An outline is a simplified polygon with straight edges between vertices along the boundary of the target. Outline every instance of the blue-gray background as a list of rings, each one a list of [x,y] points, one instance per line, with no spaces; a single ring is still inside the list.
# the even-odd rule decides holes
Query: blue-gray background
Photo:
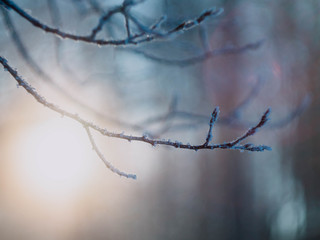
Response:
[[[271,122],[248,141],[255,144],[265,144],[273,147],[271,152],[252,153],[224,150],[191,152],[163,147],[152,148],[146,144],[124,142],[119,140],[99,138],[99,145],[109,160],[121,169],[137,173],[138,181],[121,178],[108,171],[94,154],[88,161],[97,162],[97,171],[71,196],[61,197],[59,191],[42,193],[22,183],[26,180],[11,165],[14,158],[17,165],[23,158],[24,145],[33,140],[26,133],[56,115],[38,104],[16,84],[6,71],[0,72],[0,239],[215,239],[219,240],[238,239],[320,239],[320,223],[319,103],[320,31],[320,1],[278,0],[250,1],[239,0],[163,1],[149,0],[131,9],[136,17],[149,24],[165,14],[168,18],[163,27],[169,27],[183,20],[196,17],[205,9],[222,6],[225,12],[217,18],[211,18],[202,25],[176,37],[132,47],[97,46],[68,40],[61,40],[34,27],[11,10],[9,15],[30,56],[54,81],[65,89],[69,95],[103,113],[125,122],[133,124],[167,112],[173,98],[177,98],[177,110],[209,116],[213,108],[219,105],[222,116],[226,115],[249,95],[259,80],[259,91],[240,112],[241,123],[246,126],[254,124],[268,107],[272,107]],[[150,129],[134,130],[125,126],[106,121],[77,105],[32,70],[18,50],[5,23],[5,16],[3,13],[0,24],[0,52],[19,73],[51,101],[80,114],[110,130],[141,135],[147,131],[155,131],[164,125],[163,121]],[[17,4],[48,25],[57,25],[66,31],[82,35],[88,33],[98,20],[100,14],[90,9],[89,1],[55,1],[59,9],[50,12],[50,1],[16,0]],[[228,46],[241,46],[259,41],[265,41],[258,49],[239,54],[206,59],[190,66],[177,66],[152,60],[134,52],[134,48],[165,59],[184,59],[202,54],[205,45],[212,49]],[[209,126],[204,122],[171,129],[160,137],[196,144],[203,143]],[[214,130],[213,142],[224,142],[235,138],[247,129],[233,123],[219,125],[219,120]],[[114,17],[100,36],[114,39],[125,37],[124,19],[120,15]],[[120,1],[97,1],[105,11]],[[289,115],[303,104],[305,110],[293,119]],[[190,123],[188,118],[180,120],[175,124]],[[48,194],[52,202],[41,195]],[[64,184],[74,180],[66,178]]]

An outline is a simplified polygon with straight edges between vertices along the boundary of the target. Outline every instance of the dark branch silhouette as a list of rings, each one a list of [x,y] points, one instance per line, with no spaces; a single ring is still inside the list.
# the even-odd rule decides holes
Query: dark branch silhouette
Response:
[[[58,4],[54,1],[48,1],[48,6],[52,23],[55,27],[48,26],[28,13],[11,0],[0,0],[1,10],[4,17],[4,22],[15,46],[28,67],[39,76],[70,100],[104,120],[132,130],[144,132],[143,136],[112,132],[84,119],[77,114],[66,110],[47,100],[41,95],[10,66],[5,58],[0,57],[0,62],[17,82],[21,86],[40,103],[48,108],[81,124],[85,129],[93,149],[99,157],[111,171],[121,176],[135,179],[136,175],[123,172],[115,167],[106,159],[97,146],[91,132],[93,130],[105,136],[130,141],[140,141],[154,146],[163,145],[176,148],[193,150],[212,149],[229,149],[245,151],[257,151],[272,150],[267,146],[248,143],[242,144],[244,140],[256,133],[258,129],[265,126],[271,109],[266,110],[257,125],[253,123],[242,120],[241,115],[243,109],[248,106],[257,95],[261,86],[261,80],[257,81],[246,98],[242,101],[230,112],[218,120],[219,114],[219,107],[214,108],[209,121],[209,128],[204,143],[196,145],[160,138],[163,133],[184,130],[188,128],[196,128],[208,122],[208,116],[184,111],[178,110],[176,96],[172,101],[167,112],[144,120],[137,124],[127,122],[97,111],[86,103],[81,101],[74,97],[45,72],[31,56],[24,44],[22,39],[14,25],[8,11],[12,10],[35,27],[59,37],[67,39],[100,45],[124,47],[118,49],[132,52],[159,63],[182,67],[187,67],[202,62],[207,59],[225,55],[240,54],[260,48],[264,42],[264,40],[254,42],[240,46],[229,45],[218,49],[212,49],[209,41],[207,28],[202,23],[210,17],[217,17],[223,12],[222,8],[205,10],[198,16],[193,19],[178,22],[170,23],[171,27],[163,28],[164,23],[168,24],[166,16],[161,16],[157,21],[152,20],[153,24],[146,24],[138,18],[131,12],[131,8],[144,1],[124,0],[121,4],[105,10],[95,0],[88,0],[89,8],[85,10],[82,5],[74,1],[73,4],[81,6],[81,12],[87,14],[91,11],[99,15],[98,22],[87,35],[80,35],[68,33],[62,30],[62,24]],[[201,47],[198,54],[185,59],[163,58],[136,47],[132,48],[126,46],[133,45],[139,45],[146,42],[165,39],[169,40],[197,26]],[[218,144],[212,143],[213,135],[213,128],[216,123],[225,124],[232,127],[249,128],[244,134],[234,140]],[[118,39],[98,39],[98,35],[104,31],[106,25],[111,23],[111,18],[116,14],[122,16],[125,23],[121,26],[117,24],[117,27],[123,29],[126,37]],[[281,127],[288,123],[301,114],[308,104],[308,96],[304,101],[286,117],[269,125],[269,128]],[[60,67],[64,67],[59,56],[59,51],[62,40],[56,37],[56,61]],[[157,131],[147,131],[155,124],[161,124]],[[178,122],[174,120],[183,120],[188,122]]]
[[[223,9],[212,9],[206,10],[198,17],[192,20],[188,20],[181,23],[174,27],[170,30],[166,31],[156,31],[156,28],[159,27],[159,22],[158,22],[150,27],[145,26],[133,17],[130,13],[129,8],[140,2],[136,1],[124,1],[122,4],[111,9],[106,13],[100,17],[98,24],[94,27],[89,35],[83,36],[73,34],[69,33],[63,31],[58,28],[51,27],[43,23],[29,14],[12,1],[8,0],[0,0],[7,8],[14,10],[18,14],[29,22],[34,26],[46,32],[51,33],[60,37],[64,39],[68,39],[101,45],[110,45],[117,46],[133,44],[133,45],[138,44],[145,42],[150,42],[157,39],[162,39],[187,31],[200,24],[209,17],[216,16],[220,15],[223,11]],[[140,29],[140,33],[137,33],[126,38],[125,39],[113,40],[96,39],[97,34],[101,31],[103,26],[106,24],[108,19],[112,16],[118,13],[122,14],[125,18],[129,18]]]
[[[190,126],[190,124],[174,124],[171,120],[179,118],[190,119],[196,125],[201,125],[207,122],[207,116],[184,112],[171,108],[169,112],[156,117],[150,118],[139,124],[131,124],[96,110],[84,102],[73,96],[50,77],[33,59],[30,55],[14,25],[8,12],[4,8],[2,11],[7,28],[14,43],[25,62],[29,67],[45,81],[50,84],[65,97],[78,105],[84,109],[89,111],[105,121],[110,122],[129,129],[147,132],[149,136],[158,137],[170,130],[173,131],[179,131]],[[183,60],[174,60],[158,58],[158,57],[144,53],[137,49],[132,49],[136,53],[142,54],[146,57],[159,62],[167,64],[175,64],[178,66],[185,66],[203,61],[207,58],[227,54],[240,54],[247,50],[253,50],[259,48],[264,41],[260,41],[253,44],[248,44],[242,47],[235,47],[229,46],[226,48],[218,49],[205,53],[201,56]],[[248,127],[252,124],[242,122],[238,116],[243,105],[247,105],[257,93],[260,84],[256,84],[252,91],[245,100],[238,105],[234,110],[232,114],[230,113],[219,120],[218,124],[226,124],[240,128]],[[287,124],[296,117],[302,113],[304,105],[300,106],[285,118],[271,124],[268,126],[274,128],[283,126]],[[56,25],[60,25],[59,16],[60,14],[55,15],[59,8],[54,3],[49,0],[52,12],[51,15],[57,16],[52,18]],[[160,122],[165,123],[160,129],[155,132],[148,131],[147,126]],[[156,28],[165,18],[161,18],[152,28],[152,29]],[[58,49],[60,39],[57,39],[56,44]]]
[[[92,136],[88,130],[92,129],[107,137],[122,139],[130,142],[133,141],[137,141],[147,143],[153,146],[162,145],[183,149],[195,150],[195,151],[203,149],[230,149],[246,151],[258,151],[271,150],[270,147],[263,145],[256,146],[252,144],[239,145],[242,141],[255,133],[257,129],[263,127],[267,122],[270,109],[266,111],[257,125],[251,128],[242,136],[233,141],[220,144],[208,144],[212,137],[212,127],[218,116],[218,109],[216,108],[211,117],[210,124],[210,128],[204,143],[199,145],[184,144],[184,143],[177,141],[154,139],[151,138],[146,135],[140,136],[129,135],[122,133],[115,133],[110,131],[84,119],[76,113],[72,113],[64,109],[53,103],[48,101],[33,88],[29,83],[19,76],[18,72],[10,66],[5,58],[0,57],[0,62],[3,66],[5,71],[9,72],[11,76],[15,79],[19,86],[21,86],[41,104],[56,112],[73,120],[81,124],[86,130],[94,149],[102,160],[106,163],[106,161],[94,143]],[[135,175],[127,174],[123,174],[123,176],[135,178]],[[109,167],[112,171],[117,171],[111,164]],[[116,173],[120,174],[120,171]]]

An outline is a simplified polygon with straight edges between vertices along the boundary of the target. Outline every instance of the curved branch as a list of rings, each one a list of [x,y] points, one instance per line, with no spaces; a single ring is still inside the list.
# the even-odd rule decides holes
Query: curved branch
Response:
[[[135,179],[138,177],[134,174],[128,174],[124,172],[123,172],[115,167],[108,161],[106,159],[102,153],[100,151],[97,146],[95,142],[88,126],[84,126],[84,127],[86,131],[90,141],[93,149],[97,154],[99,157],[104,163],[108,169],[113,172],[119,175],[119,176],[123,176],[127,178]]]
[[[252,144],[239,145],[240,142],[256,133],[256,130],[264,126],[268,120],[267,116],[270,112],[270,108],[265,112],[260,121],[256,126],[251,128],[242,136],[231,142],[220,144],[209,144],[212,138],[212,127],[218,116],[218,107],[213,111],[210,122],[210,127],[205,142],[200,145],[195,145],[185,144],[178,141],[152,139],[145,135],[141,136],[137,136],[127,135],[123,133],[114,133],[82,118],[78,114],[67,111],[53,103],[49,102],[41,95],[26,81],[19,76],[18,72],[9,65],[6,59],[0,56],[0,63],[4,66],[5,71],[9,71],[11,75],[17,82],[19,87],[20,85],[39,102],[46,107],[62,115],[70,118],[81,124],[86,130],[93,148],[100,158],[111,171],[116,173],[121,176],[134,179],[137,177],[133,174],[127,174],[119,170],[109,163],[97,147],[90,132],[90,128],[105,136],[115,138],[123,139],[129,141],[138,141],[147,143],[153,146],[160,145],[164,145],[177,148],[193,150],[208,149],[212,150],[217,148],[224,149],[233,149],[251,151],[258,151],[271,150],[270,147],[263,145],[256,146]]]
[[[29,22],[34,26],[48,33],[51,33],[64,39],[70,39],[76,41],[80,41],[100,45],[110,45],[117,46],[133,44],[133,45],[145,42],[149,42],[157,39],[161,39],[166,38],[175,34],[178,34],[188,30],[200,24],[209,17],[214,16],[218,16],[223,12],[223,8],[217,9],[211,9],[204,11],[201,15],[196,18],[192,20],[188,20],[181,23],[177,26],[172,29],[161,34],[157,33],[153,35],[153,31],[152,27],[148,28],[148,31],[143,31],[142,33],[131,36],[124,39],[114,40],[95,39],[96,35],[101,29],[106,22],[112,15],[117,13],[121,13],[126,16],[130,16],[125,9],[130,5],[137,3],[133,1],[124,1],[123,4],[116,7],[112,9],[100,18],[99,22],[89,35],[83,36],[73,34],[62,31],[58,28],[51,27],[43,23],[29,14],[12,1],[8,0],[0,0],[8,8],[14,10],[18,14]]]
[[[9,71],[11,75],[17,82],[19,86],[21,86],[38,101],[38,102],[52,110],[62,115],[70,118],[76,121],[81,124],[85,127],[91,128],[104,135],[109,137],[122,139],[130,141],[138,141],[147,143],[154,146],[159,145],[165,145],[178,148],[194,150],[205,149],[228,148],[226,143],[222,144],[210,145],[206,144],[196,145],[184,144],[175,142],[168,140],[161,140],[151,139],[146,136],[137,136],[127,135],[123,133],[114,133],[104,128],[102,128],[97,125],[82,118],[76,113],[72,113],[64,109],[53,103],[49,102],[41,95],[26,81],[19,76],[18,72],[11,67],[8,63],[6,59],[0,56],[0,63],[4,66],[5,71]],[[259,151],[270,150],[270,147],[262,145],[259,150],[252,148],[248,148],[244,145],[239,145],[231,147],[234,149],[253,151]],[[268,109],[257,126],[253,128],[262,127],[267,121],[266,115],[271,111]],[[249,133],[249,135],[241,139],[241,141],[249,136],[254,135]]]

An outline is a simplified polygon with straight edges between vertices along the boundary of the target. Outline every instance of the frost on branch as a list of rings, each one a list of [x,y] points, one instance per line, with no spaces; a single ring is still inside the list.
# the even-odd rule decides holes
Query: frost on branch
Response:
[[[191,20],[187,20],[181,23],[169,30],[164,30],[158,29],[166,17],[162,17],[156,23],[150,26],[146,26],[134,17],[130,12],[130,8],[141,1],[125,1],[120,5],[114,7],[101,15],[98,22],[88,35],[79,35],[68,33],[58,28],[50,27],[29,14],[12,1],[8,0],[1,0],[3,5],[11,9],[33,25],[43,31],[53,34],[62,38],[76,41],[80,41],[100,45],[111,45],[115,46],[128,45],[134,45],[159,39],[167,38],[176,34],[180,34],[197,26],[207,19],[209,17],[218,16],[224,11],[221,8],[217,9],[213,8],[205,11],[196,18]],[[98,33],[102,31],[103,27],[114,14],[122,14],[126,22],[125,26],[127,31],[127,38],[115,40],[101,39],[96,39]],[[132,34],[129,25],[130,20],[139,30],[139,32]]]
[[[209,123],[209,130],[204,143],[199,145],[190,145],[189,143],[185,144],[177,141],[155,139],[148,137],[148,135],[137,136],[124,134],[123,132],[119,133],[112,132],[95,124],[84,119],[76,113],[72,113],[48,101],[33,88],[29,83],[19,76],[18,72],[11,67],[6,59],[0,56],[0,62],[4,68],[16,81],[19,86],[21,86],[41,104],[52,110],[77,122],[84,127],[90,140],[92,147],[99,157],[111,171],[121,176],[124,176],[128,178],[136,179],[136,175],[132,174],[128,174],[121,171],[108,162],[98,148],[91,133],[91,129],[103,135],[108,137],[121,139],[129,141],[137,141],[149,144],[153,146],[162,145],[183,149],[194,150],[196,151],[204,149],[214,150],[215,149],[232,149],[244,151],[258,151],[271,150],[269,146],[261,145],[245,144],[241,145],[241,142],[247,138],[255,134],[258,129],[264,126],[267,122],[270,109],[265,112],[261,118],[260,122],[255,126],[249,129],[245,134],[234,140],[226,143],[218,144],[211,144],[212,136],[212,131],[214,123],[217,121],[219,109],[215,108],[211,116]]]
[[[190,20],[186,20],[179,23],[174,23],[169,29],[161,28],[162,24],[166,23],[166,16],[162,16],[151,25],[145,24],[132,13],[131,9],[143,1],[125,1],[120,5],[105,10],[97,1],[89,1],[90,11],[99,16],[99,20],[97,24],[87,36],[73,35],[70,40],[81,40],[85,39],[84,42],[96,43],[97,34],[106,29],[101,28],[110,23],[110,18],[117,14],[122,16],[125,20],[125,27],[127,34],[127,39],[117,40],[118,44],[126,46],[130,44],[136,46],[145,41],[150,42],[159,39],[167,39],[183,33],[195,27],[201,27],[204,21],[210,17],[218,17],[224,10],[220,8],[214,8],[205,10],[198,16]],[[55,27],[50,27],[34,17],[20,7],[13,1],[1,1],[2,5],[7,8],[0,8],[2,13],[5,25],[9,33],[13,43],[16,47],[26,65],[44,81],[52,86],[57,91],[65,97],[79,106],[104,120],[118,125],[125,128],[142,131],[146,129],[146,124],[131,124],[120,119],[115,118],[111,115],[97,111],[85,101],[73,95],[65,88],[41,68],[37,61],[33,59],[23,41],[23,38],[16,28],[12,19],[10,12],[18,14],[25,20],[41,30],[52,33],[55,36],[59,36],[66,39],[70,34],[61,30],[62,24],[58,3],[54,0],[48,2],[48,7],[52,22]],[[203,47],[203,51],[197,55],[186,59],[166,59],[146,52],[139,48],[119,48],[119,50],[124,50],[131,51],[136,54],[141,54],[146,58],[161,63],[184,67],[201,62],[209,58],[217,57],[222,55],[239,54],[259,48],[263,43],[263,41],[252,42],[239,47],[229,45],[218,49],[212,49],[208,42],[208,38],[206,30],[199,28],[201,33],[199,37],[202,42],[206,42]],[[66,68],[65,64],[61,63],[59,48],[61,45],[60,38],[55,38],[56,48],[56,61],[61,68]],[[161,130],[150,134],[152,136],[159,136],[173,127],[168,123]],[[174,115],[171,110],[170,115],[166,114],[159,119],[160,122],[166,115],[171,118],[173,115],[179,117],[180,113]],[[174,125],[176,130],[185,128],[185,125]],[[104,40],[107,45],[113,45],[114,40],[110,41]],[[206,123],[206,116],[202,116],[203,122]],[[224,123],[223,119],[220,123]]]
[[[106,9],[100,6],[94,1],[89,1],[92,11],[98,15],[98,21],[86,35],[78,35],[64,31],[57,3],[53,0],[48,2],[52,23],[55,27],[49,26],[26,11],[13,1],[7,0],[0,0],[2,13],[5,25],[13,42],[25,63],[31,69],[43,80],[47,82],[66,97],[105,119],[122,127],[147,133],[142,135],[130,135],[123,132],[114,132],[86,120],[76,113],[68,111],[54,103],[48,101],[41,95],[10,66],[5,58],[0,57],[0,61],[4,68],[17,82],[17,86],[21,86],[41,104],[62,115],[72,119],[82,125],[85,129],[93,149],[99,157],[111,171],[121,176],[134,179],[137,177],[133,174],[128,174],[114,167],[105,157],[99,149],[92,134],[93,130],[107,137],[121,139],[131,142],[138,141],[154,146],[162,145],[175,148],[198,151],[198,150],[231,149],[243,151],[257,151],[272,150],[267,146],[242,142],[246,139],[255,134],[257,130],[266,124],[270,110],[266,111],[258,124],[244,122],[239,119],[240,111],[256,94],[260,81],[253,87],[249,96],[230,113],[219,119],[219,110],[218,106],[212,112],[211,117],[178,110],[176,98],[170,106],[169,111],[158,116],[147,119],[139,124],[131,124],[103,113],[96,112],[85,103],[75,99],[51,77],[40,66],[32,57],[23,41],[23,38],[15,27],[10,14],[20,15],[22,19],[30,23],[37,29],[55,36],[57,53],[59,46],[59,42],[65,39],[98,45],[111,46],[126,46],[120,50],[129,51],[161,64],[167,64],[172,66],[183,67],[203,62],[207,59],[223,55],[240,54],[260,48],[265,41],[261,40],[238,46],[228,44],[224,47],[213,49],[210,45],[207,31],[202,27],[205,20],[217,17],[223,13],[223,8],[213,8],[205,10],[196,17],[172,23],[169,28],[166,24],[168,20],[166,15],[155,17],[152,24],[144,22],[132,11],[134,7],[144,1],[125,0],[119,5]],[[138,46],[158,40],[171,40],[177,37],[194,28],[200,31],[199,39],[202,44],[199,54],[184,59],[164,58],[144,51],[144,49]],[[173,119],[186,119],[191,121],[187,124],[194,126],[209,122],[209,128],[202,144],[194,145],[174,140],[159,138],[166,132],[176,130],[184,130],[189,126],[180,123],[174,124]],[[214,143],[214,124],[219,123],[225,123],[231,126],[235,123],[244,127],[250,127],[248,131],[234,140],[222,143]],[[124,29],[125,38],[98,38],[106,30],[105,26],[111,23],[110,19],[116,15],[124,19],[123,26],[116,26]],[[146,128],[155,123],[164,123],[158,132],[151,132]],[[57,62],[62,65],[59,60],[59,54],[56,54]]]

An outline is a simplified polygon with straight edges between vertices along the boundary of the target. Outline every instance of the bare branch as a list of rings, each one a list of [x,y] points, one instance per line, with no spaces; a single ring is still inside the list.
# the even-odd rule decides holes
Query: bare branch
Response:
[[[90,141],[93,149],[99,157],[104,163],[108,169],[109,169],[113,172],[119,175],[119,176],[123,176],[127,178],[135,179],[138,177],[134,174],[128,174],[124,172],[121,171],[115,167],[108,161],[106,159],[102,153],[100,151],[97,146],[95,142],[88,126],[84,126],[84,127],[86,131]]]
[[[254,135],[258,129],[264,126],[268,120],[268,117],[270,113],[271,109],[269,108],[264,114],[261,118],[260,122],[255,126],[249,129],[244,135],[229,143],[227,143],[227,147],[228,146],[232,147],[236,145],[242,141],[250,136]]]
[[[98,25],[94,28],[93,28],[91,33],[89,37],[90,39],[94,40],[97,34],[101,31],[103,26],[111,16],[122,11],[123,5],[116,7],[112,9],[102,16],[99,21]]]
[[[172,125],[170,119],[182,117],[180,118],[195,120],[200,124],[207,122],[207,116],[203,115],[198,115],[191,113],[182,112],[175,109],[170,109],[169,112],[154,118],[148,119],[140,124],[131,124],[120,120],[113,117],[97,111],[87,104],[75,98],[59,85],[46,73],[39,66],[31,57],[23,43],[10,17],[9,13],[5,10],[1,9],[4,16],[5,23],[13,41],[26,64],[37,74],[44,80],[52,85],[57,90],[73,102],[103,119],[121,126],[135,130],[142,131],[146,131],[147,125],[158,122],[166,121],[166,125],[155,133],[150,133],[150,136],[154,137],[158,137],[174,127],[177,128],[173,130],[182,130],[189,125],[178,124]],[[260,80],[252,90],[248,97],[235,108],[233,112],[220,119],[219,124],[227,124],[231,126],[243,127],[244,125],[248,126],[248,124],[242,124],[241,121],[235,124],[235,120],[237,119],[236,113],[252,99],[253,95],[256,95],[260,86]],[[277,122],[272,123],[269,127],[280,127],[289,122],[301,113],[305,107],[304,103],[285,118]],[[155,24],[152,26],[156,26],[163,20],[161,19]]]
[[[17,71],[15,70],[8,64],[6,59],[0,56],[0,62],[3,66],[5,70],[9,72],[12,76],[18,83],[19,86],[21,86],[36,99],[39,103],[62,115],[70,118],[85,126],[89,127],[104,135],[109,137],[123,139],[129,141],[138,141],[147,143],[153,146],[160,145],[165,145],[178,148],[194,150],[207,149],[226,148],[223,144],[213,145],[193,145],[174,142],[167,140],[163,140],[151,139],[146,136],[137,136],[127,135],[123,133],[114,133],[107,130],[98,126],[93,123],[83,119],[78,114],[69,112],[61,108],[55,104],[47,101],[44,97],[39,94],[29,83],[24,80],[19,76]],[[252,148],[248,148],[245,146],[239,145],[235,146],[233,145],[232,149],[246,150],[251,151],[257,151]],[[270,148],[266,146],[260,146],[260,148],[258,151],[270,150]],[[263,123],[263,124],[259,123],[255,128],[262,127],[267,120],[267,117]],[[247,136],[251,136],[251,134]]]
[[[26,81],[19,76],[17,71],[10,66],[5,58],[0,57],[0,63],[4,66],[5,71],[9,71],[11,75],[17,82],[19,87],[21,86],[38,101],[38,102],[52,110],[62,115],[70,118],[81,124],[85,128],[87,132],[94,150],[110,170],[122,176],[135,179],[135,175],[122,172],[110,164],[104,157],[97,147],[90,132],[90,128],[91,128],[105,136],[122,139],[129,141],[138,141],[147,143],[153,146],[160,145],[164,145],[177,148],[193,150],[208,149],[212,150],[217,148],[224,149],[234,149],[250,151],[258,151],[271,150],[270,147],[263,145],[255,146],[251,144],[238,145],[241,141],[255,133],[257,129],[262,127],[267,122],[270,109],[268,109],[262,117],[260,122],[254,127],[248,130],[247,133],[231,142],[222,144],[208,145],[212,135],[212,130],[213,124],[216,120],[218,115],[218,108],[216,108],[211,117],[209,131],[206,142],[201,145],[196,145],[184,144],[178,141],[152,139],[145,135],[141,136],[137,136],[127,135],[123,133],[114,133],[102,128],[91,122],[85,120],[75,113],[71,113],[48,101],[41,95]]]
[[[180,31],[185,31],[190,29],[198,25],[204,21],[207,18],[213,15],[218,16],[223,13],[224,10],[222,8],[218,9],[214,8],[213,9],[209,9],[204,11],[199,17],[193,20],[186,21],[180,24],[176,27],[169,31],[169,33],[174,33]]]
[[[219,114],[219,109],[220,108],[216,107],[213,112],[211,116],[211,118],[209,124],[209,129],[206,140],[204,144],[206,147],[211,141],[213,136],[212,133],[213,126],[217,119]]]
[[[109,122],[128,128],[135,130],[144,131],[145,128],[136,124],[130,124],[115,118],[114,117],[98,111],[93,108],[86,103],[74,97],[46,73],[34,60],[30,55],[29,52],[22,41],[18,32],[13,23],[9,13],[2,8],[0,8],[4,17],[5,24],[10,34],[12,40],[22,58],[28,67],[35,73],[44,81],[50,84],[51,86],[65,97],[82,108],[101,118],[105,121]]]
[[[131,37],[130,25],[129,20],[127,16],[125,16],[125,25],[128,39],[132,38]]]
[[[178,34],[188,30],[198,25],[211,16],[216,16],[220,15],[223,11],[223,9],[210,9],[203,12],[200,16],[193,20],[188,20],[180,24],[172,29],[161,34],[155,33],[152,28],[144,28],[142,33],[134,35],[129,38],[114,40],[95,39],[97,33],[101,31],[102,27],[111,16],[117,13],[121,13],[129,18],[131,14],[127,14],[126,8],[138,3],[142,1],[124,1],[123,4],[115,7],[110,10],[100,18],[99,22],[95,28],[93,28],[91,34],[84,36],[77,35],[69,33],[62,31],[58,28],[51,27],[43,23],[29,14],[12,1],[8,0],[0,0],[7,8],[11,8],[13,10],[36,27],[46,32],[51,33],[60,37],[64,39],[68,39],[101,45],[111,45],[116,46],[132,44],[137,44],[145,42],[149,42],[154,40],[168,37],[174,34]]]

